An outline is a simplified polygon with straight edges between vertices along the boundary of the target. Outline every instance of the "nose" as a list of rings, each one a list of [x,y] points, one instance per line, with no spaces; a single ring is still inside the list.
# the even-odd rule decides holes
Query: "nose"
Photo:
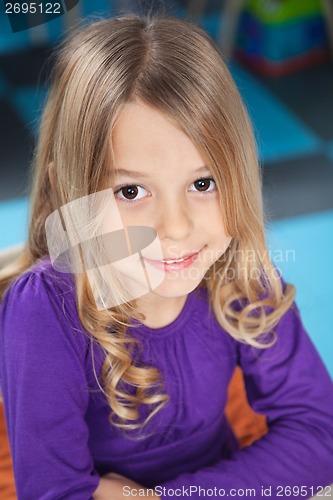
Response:
[[[172,199],[173,200],[164,201],[160,203],[159,209],[156,220],[156,230],[160,239],[181,240],[185,240],[191,234],[193,227],[193,214],[192,214],[189,206],[184,201]]]

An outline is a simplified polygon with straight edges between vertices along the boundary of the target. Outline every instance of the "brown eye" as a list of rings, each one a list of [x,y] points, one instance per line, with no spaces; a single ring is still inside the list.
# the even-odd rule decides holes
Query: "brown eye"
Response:
[[[144,198],[148,195],[147,191],[141,186],[137,185],[126,185],[122,187],[121,186],[118,190],[117,188],[114,193],[116,198],[121,201],[130,203],[138,201]]]
[[[123,188],[120,191],[125,198],[131,200],[136,198],[138,194],[138,187],[136,186],[127,186]]]
[[[203,179],[199,179],[194,182],[193,185],[196,190],[200,192],[211,191],[216,188],[215,181],[211,178],[201,178]]]

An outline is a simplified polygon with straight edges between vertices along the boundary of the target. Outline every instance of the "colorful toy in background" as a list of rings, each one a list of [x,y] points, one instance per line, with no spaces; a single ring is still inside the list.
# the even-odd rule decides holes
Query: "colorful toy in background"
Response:
[[[319,0],[249,0],[240,19],[236,51],[237,58],[258,73],[269,76],[279,76],[302,69],[306,67],[326,60],[329,56],[329,50],[322,4]]]

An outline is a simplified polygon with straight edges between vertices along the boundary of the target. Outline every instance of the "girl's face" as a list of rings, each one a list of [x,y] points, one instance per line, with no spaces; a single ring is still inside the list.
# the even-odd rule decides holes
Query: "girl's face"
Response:
[[[226,232],[220,209],[217,188],[211,174],[191,140],[169,119],[159,111],[139,101],[135,101],[125,105],[116,123],[113,134],[113,146],[115,165],[115,180],[113,186],[114,194],[124,226],[149,226],[155,228],[161,245],[163,260],[153,260],[145,259],[146,266],[164,270],[165,276],[163,283],[154,290],[154,294],[163,297],[180,297],[188,294],[198,285],[209,268],[225,251],[231,240]]]

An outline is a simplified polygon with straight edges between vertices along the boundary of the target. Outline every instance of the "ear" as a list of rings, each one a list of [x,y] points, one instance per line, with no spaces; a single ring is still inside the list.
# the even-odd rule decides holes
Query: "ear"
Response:
[[[48,174],[52,190],[56,189],[55,188],[56,183],[55,180],[55,167],[54,162],[50,162],[48,165]]]

